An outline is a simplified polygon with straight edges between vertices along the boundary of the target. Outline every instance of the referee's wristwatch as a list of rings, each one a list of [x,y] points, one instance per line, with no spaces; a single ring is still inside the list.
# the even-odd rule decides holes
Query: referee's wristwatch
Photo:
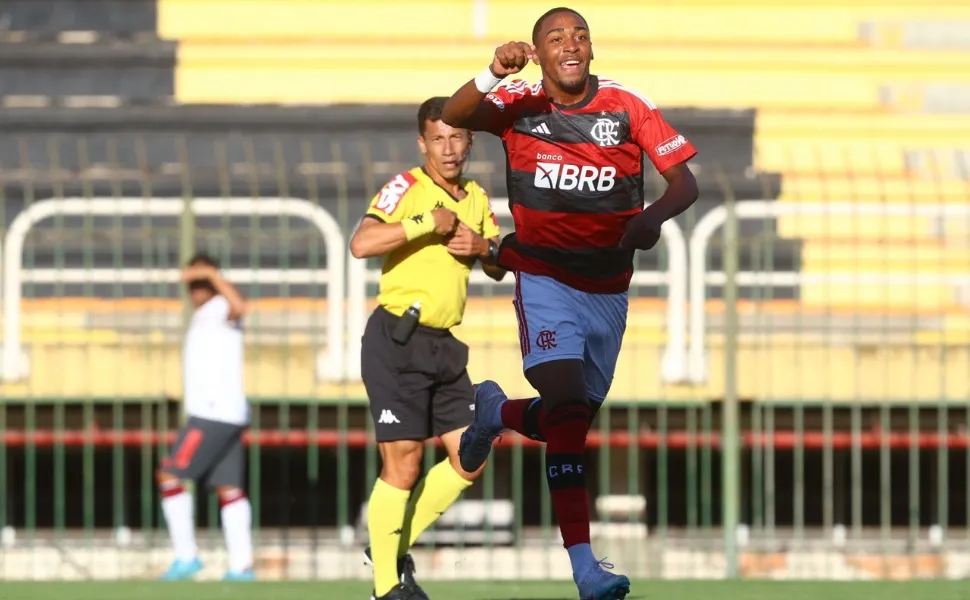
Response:
[[[490,264],[496,264],[499,253],[499,247],[497,243],[493,240],[488,240],[488,251],[486,257],[486,261]]]

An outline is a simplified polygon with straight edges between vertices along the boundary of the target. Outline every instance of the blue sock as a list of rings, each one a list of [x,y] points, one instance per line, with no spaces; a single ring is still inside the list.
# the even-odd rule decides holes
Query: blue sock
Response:
[[[578,584],[580,580],[597,562],[591,548],[590,544],[582,543],[567,548],[567,552],[569,556],[572,568],[574,581]]]

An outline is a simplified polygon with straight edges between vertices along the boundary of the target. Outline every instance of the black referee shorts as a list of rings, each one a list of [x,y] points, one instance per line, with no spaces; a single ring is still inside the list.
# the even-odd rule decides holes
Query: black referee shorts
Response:
[[[417,440],[422,441],[468,426],[474,417],[474,391],[467,371],[468,347],[446,330],[418,326],[407,343],[402,345],[393,341],[390,334],[399,318],[379,306],[368,320],[362,340],[361,370],[375,427],[377,441]]]

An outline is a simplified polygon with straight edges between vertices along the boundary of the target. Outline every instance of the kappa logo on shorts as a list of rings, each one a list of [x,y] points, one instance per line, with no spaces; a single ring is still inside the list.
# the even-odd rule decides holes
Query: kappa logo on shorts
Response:
[[[556,338],[556,331],[543,329],[537,335],[535,342],[537,347],[544,351],[557,347]]]
[[[400,420],[395,416],[391,410],[385,410],[382,410],[381,414],[377,422],[379,424],[400,424]]]

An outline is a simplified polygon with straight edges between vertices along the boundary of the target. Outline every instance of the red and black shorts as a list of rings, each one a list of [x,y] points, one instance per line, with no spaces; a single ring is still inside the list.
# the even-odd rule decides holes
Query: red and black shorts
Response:
[[[210,420],[190,416],[184,428],[180,431],[168,457],[162,460],[162,471],[183,479],[204,482],[211,488],[227,486],[244,489],[245,479],[245,454],[242,436],[247,427],[228,423]]]

